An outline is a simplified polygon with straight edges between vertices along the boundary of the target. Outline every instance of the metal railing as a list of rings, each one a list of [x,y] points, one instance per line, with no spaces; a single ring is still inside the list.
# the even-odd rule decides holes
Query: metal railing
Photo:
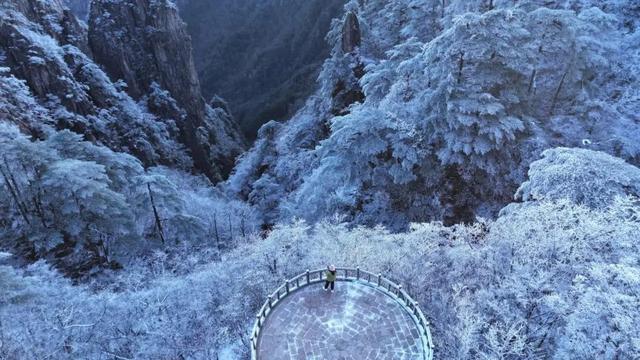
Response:
[[[424,360],[432,360],[434,347],[429,327],[429,323],[420,309],[418,303],[412,299],[402,286],[391,281],[380,274],[376,274],[356,268],[342,268],[336,268],[337,277],[336,281],[363,281],[396,298],[410,315],[420,330],[424,353]],[[251,360],[258,360],[258,346],[261,329],[269,314],[277,304],[290,294],[303,287],[324,281],[326,269],[319,269],[311,271],[307,271],[288,280],[274,291],[267,299],[256,316],[256,321],[251,333]]]

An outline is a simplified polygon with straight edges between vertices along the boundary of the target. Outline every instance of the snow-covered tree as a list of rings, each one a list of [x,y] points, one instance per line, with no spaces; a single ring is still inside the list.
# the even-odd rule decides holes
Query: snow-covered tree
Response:
[[[526,201],[539,200],[552,200],[567,199],[573,202],[595,208],[608,207],[617,197],[630,195],[638,197],[640,193],[640,170],[618,158],[613,157],[605,153],[581,149],[556,148],[544,151],[542,159],[531,164],[529,171],[529,180],[523,183],[516,194],[516,198]]]
[[[63,270],[79,276],[85,275],[91,270],[107,265],[113,266],[129,262],[131,257],[179,244],[186,246],[198,246],[216,243],[219,248],[233,246],[236,237],[247,236],[257,231],[259,221],[254,209],[242,203],[229,199],[218,191],[212,190],[209,182],[175,170],[171,171],[158,168],[144,170],[139,161],[128,154],[118,153],[83,140],[81,136],[67,130],[51,133],[46,140],[31,140],[14,126],[0,122],[0,182],[3,190],[0,194],[2,218],[0,225],[0,243],[2,247],[15,250],[20,257],[51,259]]]
[[[318,92],[297,115],[269,135],[274,153],[258,165],[251,154],[244,157],[237,167],[244,170],[229,180],[229,189],[239,188],[234,183],[266,182],[286,189],[278,206],[282,220],[299,216],[315,221],[338,211],[358,223],[383,223],[403,228],[411,221],[443,219],[449,223],[474,220],[475,216],[494,216],[525,178],[527,166],[547,148],[555,146],[588,147],[633,160],[637,158],[636,134],[640,129],[629,111],[636,96],[630,90],[629,64],[613,44],[630,44],[632,36],[624,33],[630,9],[589,3],[486,1],[395,1],[350,1],[344,8],[358,20],[362,43],[347,55],[342,48],[342,33],[350,15],[334,23],[327,38],[333,46],[332,57],[326,61],[320,75]],[[344,95],[352,91],[360,95],[357,101],[344,102]],[[624,94],[623,107],[610,97]],[[253,199],[267,198],[256,190]],[[337,102],[347,106],[335,112]],[[254,148],[249,154],[264,151]]]

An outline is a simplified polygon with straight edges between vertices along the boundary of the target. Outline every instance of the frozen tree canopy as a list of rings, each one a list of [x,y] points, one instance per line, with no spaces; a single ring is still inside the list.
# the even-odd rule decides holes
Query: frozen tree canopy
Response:
[[[268,139],[259,139],[255,146],[268,140],[279,156],[260,159],[262,152],[256,147],[244,156],[229,182],[229,189],[243,189],[238,194],[245,200],[257,177],[267,177],[289,191],[272,211],[282,219],[301,217],[314,221],[337,212],[360,224],[381,223],[401,228],[413,221],[443,220],[448,223],[473,220],[474,216],[492,216],[509,201],[520,183],[525,180],[528,165],[539,157],[543,150],[554,146],[589,147],[638,163],[638,125],[636,107],[638,97],[632,84],[637,84],[637,44],[633,47],[637,7],[620,1],[609,6],[575,2],[546,7],[533,2],[517,5],[497,1],[490,10],[485,4],[453,1],[442,10],[440,2],[369,1],[365,3],[354,1],[346,5],[358,19],[362,42],[353,52],[343,52],[343,21],[336,21],[328,37],[334,46],[331,58],[326,61],[319,79],[320,89],[297,114]],[[257,166],[250,173],[243,161]]]
[[[640,83],[640,5],[635,1],[613,0],[367,0],[289,1],[103,0],[5,0],[0,7],[0,359],[249,359],[251,327],[268,294],[293,276],[329,264],[365,268],[400,283],[425,312],[433,337],[436,359],[640,359]],[[258,127],[256,140],[249,144],[242,133]]]
[[[529,180],[522,184],[516,195],[526,201],[548,199],[546,200],[568,199],[573,202],[586,205],[590,207],[605,207],[618,197],[631,196],[638,197],[640,193],[640,173],[637,168],[618,159],[604,153],[581,149],[556,148],[544,151],[543,158],[531,164],[529,172]]]

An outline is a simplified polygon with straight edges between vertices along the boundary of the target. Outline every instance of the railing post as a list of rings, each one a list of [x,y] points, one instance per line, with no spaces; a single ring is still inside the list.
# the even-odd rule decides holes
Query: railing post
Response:
[[[308,268],[306,271],[306,279],[308,285],[310,282],[310,272]]]
[[[381,285],[382,275],[381,273],[378,274],[377,285],[379,286]]]
[[[270,295],[269,294],[268,299],[269,308],[272,308],[272,295]]]
[[[296,280],[296,288],[299,288],[300,287],[299,282],[299,277],[297,277]]]
[[[358,266],[356,269],[356,277],[359,281],[360,277],[360,270]]]
[[[402,292],[402,285],[398,285],[397,289],[397,293],[399,298],[403,299]]]
[[[259,329],[261,326],[261,319],[262,315],[260,314],[259,314],[255,317],[257,317],[257,323]]]
[[[286,292],[288,295],[290,291],[289,284],[289,280],[286,280],[285,284],[286,288]]]

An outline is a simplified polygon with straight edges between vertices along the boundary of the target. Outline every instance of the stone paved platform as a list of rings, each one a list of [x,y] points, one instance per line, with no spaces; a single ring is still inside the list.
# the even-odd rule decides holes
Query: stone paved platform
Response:
[[[267,317],[262,329],[258,344],[258,360],[264,360],[394,360],[416,360],[424,358],[423,346],[418,328],[405,308],[394,298],[371,285],[360,282],[344,282],[338,281],[334,293],[323,291],[322,284],[313,284],[299,289],[280,302]]]

